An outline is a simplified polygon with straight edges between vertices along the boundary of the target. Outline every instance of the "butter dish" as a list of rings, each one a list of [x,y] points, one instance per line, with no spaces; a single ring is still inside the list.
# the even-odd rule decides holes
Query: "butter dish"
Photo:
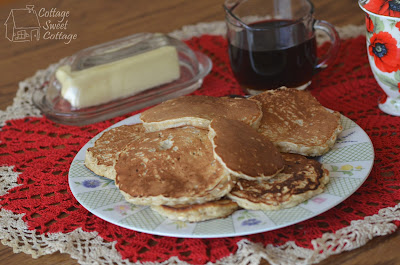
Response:
[[[200,87],[205,76],[211,71],[212,63],[210,59],[202,53],[192,50],[183,42],[167,35],[156,33],[140,33],[85,49],[65,59],[52,75],[47,83],[33,93],[33,102],[48,118],[56,122],[69,125],[85,125],[101,121],[154,105],[166,100],[191,93]]]

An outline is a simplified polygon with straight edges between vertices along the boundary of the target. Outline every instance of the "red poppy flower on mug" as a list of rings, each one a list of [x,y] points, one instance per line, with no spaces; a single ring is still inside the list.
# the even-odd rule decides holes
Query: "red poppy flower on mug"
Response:
[[[400,31],[400,22],[398,22],[395,24],[395,28],[396,26]]]
[[[379,102],[380,104],[384,104],[387,100],[387,95],[385,94],[383,95],[379,98]]]
[[[370,44],[368,48],[369,50],[369,54],[374,57],[375,64],[377,68],[384,72],[391,72],[396,71],[400,69],[400,49],[398,49],[396,43],[398,42],[387,32],[380,32],[373,35],[370,39]]]
[[[368,32],[372,33],[374,29],[374,25],[373,22],[368,14],[367,13],[365,18],[366,22],[366,28]]]
[[[395,17],[400,17],[400,1],[398,0],[369,0],[369,2],[364,5],[364,8],[371,12],[381,15],[383,15]]]

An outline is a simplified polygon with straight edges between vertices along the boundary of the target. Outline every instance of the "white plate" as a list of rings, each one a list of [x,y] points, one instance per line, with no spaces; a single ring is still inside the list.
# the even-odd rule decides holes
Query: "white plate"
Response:
[[[73,194],[82,206],[95,215],[111,223],[125,228],[156,235],[195,238],[209,238],[239,236],[269,231],[295,224],[320,214],[332,208],[347,198],[356,191],[367,178],[372,168],[374,159],[374,150],[371,141],[366,133],[355,123],[342,115],[341,120],[344,128],[332,150],[318,159],[330,172],[330,182],[327,186],[325,192],[293,208],[275,211],[261,211],[239,210],[227,218],[194,223],[178,221],[172,221],[154,212],[148,206],[137,206],[126,202],[124,198],[111,180],[99,176],[93,173],[84,166],[84,160],[86,149],[92,146],[101,133],[88,142],[78,153],[72,162],[69,172],[69,184]],[[120,122],[107,129],[126,124],[132,124],[140,122],[138,114]]]

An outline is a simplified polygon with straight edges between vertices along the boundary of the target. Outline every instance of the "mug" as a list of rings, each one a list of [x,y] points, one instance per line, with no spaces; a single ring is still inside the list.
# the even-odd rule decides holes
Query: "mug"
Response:
[[[235,0],[237,1],[227,0],[224,5],[227,30],[228,49],[231,68],[236,79],[247,94],[254,95],[266,90],[275,89],[283,86],[300,89],[305,89],[311,82],[313,75],[328,66],[336,56],[339,50],[340,42],[338,34],[333,26],[324,20],[315,20],[313,16],[314,8],[312,3],[307,0]],[[317,46],[315,30],[323,30],[329,37],[331,45],[326,54],[321,58],[317,58]]]
[[[366,31],[366,41],[367,55],[369,60],[369,64],[375,79],[384,93],[378,100],[378,105],[381,110],[386,113],[395,116],[400,116],[400,27],[400,14],[398,11],[398,4],[390,1],[386,4],[382,4],[378,1],[371,1],[359,0],[359,5],[365,13]]]

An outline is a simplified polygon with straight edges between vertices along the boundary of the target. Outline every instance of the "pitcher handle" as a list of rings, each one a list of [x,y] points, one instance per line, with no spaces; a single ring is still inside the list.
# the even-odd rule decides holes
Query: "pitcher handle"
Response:
[[[317,30],[321,30],[323,31],[329,36],[331,44],[330,48],[328,50],[325,55],[318,59],[318,60],[317,64],[315,68],[318,72],[319,71],[325,68],[333,62],[337,55],[339,51],[340,47],[340,39],[338,33],[335,29],[333,25],[326,21],[322,20],[316,20],[314,24],[314,28]]]

